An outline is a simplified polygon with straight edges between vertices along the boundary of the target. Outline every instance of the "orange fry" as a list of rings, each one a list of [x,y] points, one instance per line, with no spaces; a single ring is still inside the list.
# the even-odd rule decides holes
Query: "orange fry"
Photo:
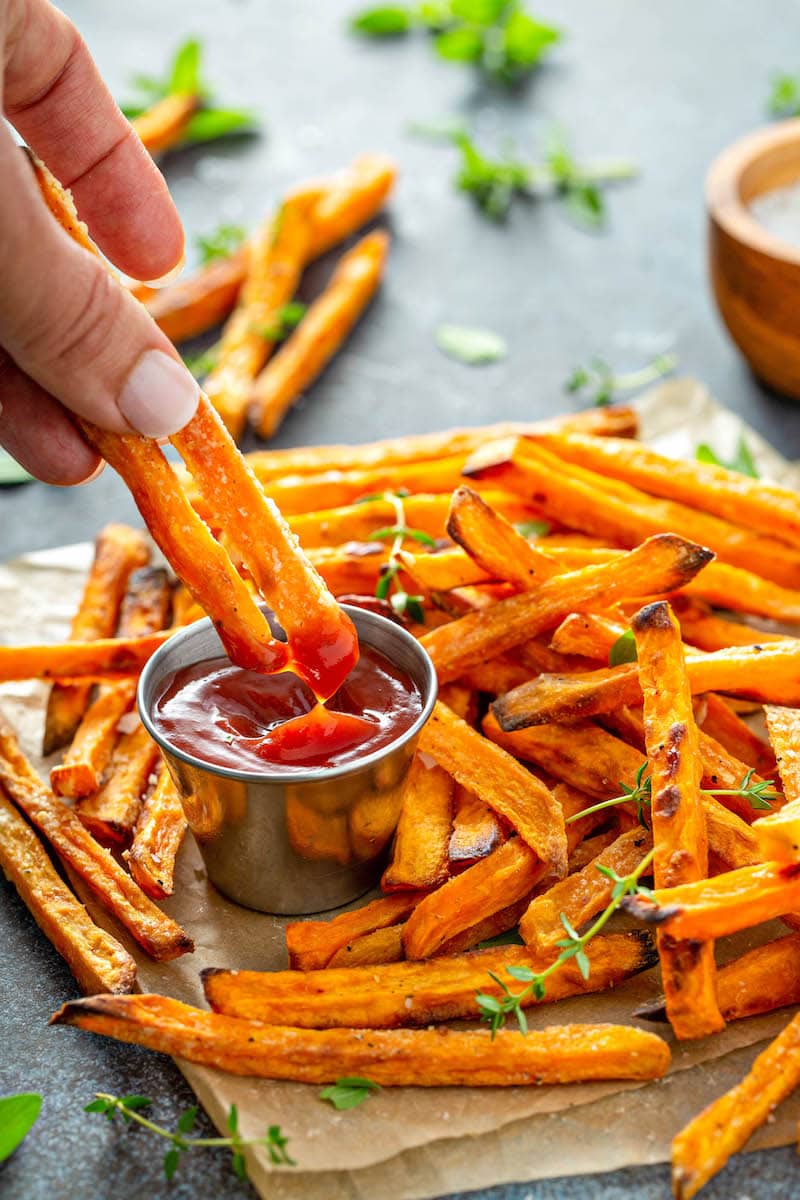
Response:
[[[310,920],[293,922],[286,926],[286,942],[291,967],[305,971],[315,970],[328,966],[332,957],[356,938],[400,923],[408,916],[426,893],[399,892],[389,896],[379,898],[362,907],[344,913],[327,921]]]
[[[98,792],[78,800],[75,810],[84,824],[101,843],[108,845],[128,844],[141,811],[142,797],[159,760],[159,748],[139,722],[134,729],[121,735],[112,755],[107,779]]]
[[[328,964],[329,967],[354,967],[402,961],[405,957],[402,939],[403,925],[399,924],[358,936],[335,953]]]
[[[198,336],[220,323],[235,305],[247,269],[248,247],[243,245],[229,257],[213,260],[194,273],[164,288],[156,289],[144,298],[145,307],[161,330],[176,344]]]
[[[131,123],[146,149],[154,156],[175,146],[182,141],[189,122],[199,106],[200,97],[190,94],[176,94],[172,93],[159,100],[148,109],[133,119]]]
[[[448,878],[448,847],[452,825],[454,783],[449,775],[418,752],[414,758],[403,788],[402,805],[390,862],[383,874],[380,887],[386,892],[404,889],[427,889],[439,886]]]
[[[795,862],[800,858],[800,757],[797,752],[800,739],[800,713],[799,709],[770,706],[765,706],[765,715],[770,741],[775,752],[784,794],[787,801],[779,811],[770,813],[755,822],[753,829],[758,838],[763,857],[768,860]]]
[[[170,636],[169,630],[143,637],[98,639],[92,642],[69,642],[57,644],[25,646],[0,646],[0,681],[33,679],[78,679],[95,681],[138,674],[151,656]]]
[[[777,766],[774,754],[770,748],[730,706],[723,698],[713,693],[708,693],[700,700],[701,710],[699,723],[702,731],[753,770],[762,778],[777,779]]]
[[[555,563],[537,549],[503,517],[497,513],[472,489],[462,485],[453,493],[447,527],[448,535],[464,549],[489,577],[510,581],[521,590],[528,590],[559,572]]]
[[[166,768],[163,764],[159,769],[157,782],[142,804],[130,849],[123,852],[132,876],[147,895],[156,900],[164,899],[172,895],[175,860],[185,835],[187,824],[179,796]]]

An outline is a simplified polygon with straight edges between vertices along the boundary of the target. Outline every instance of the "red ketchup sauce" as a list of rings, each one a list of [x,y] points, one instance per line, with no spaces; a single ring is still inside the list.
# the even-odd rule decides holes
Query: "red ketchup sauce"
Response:
[[[409,729],[420,715],[423,704],[421,693],[409,675],[368,644],[361,645],[359,661],[326,706],[318,705],[310,687],[291,672],[267,675],[237,667],[223,656],[184,667],[167,680],[153,707],[152,719],[160,734],[176,748],[210,764],[244,772],[293,774],[308,769],[340,766],[388,745]]]

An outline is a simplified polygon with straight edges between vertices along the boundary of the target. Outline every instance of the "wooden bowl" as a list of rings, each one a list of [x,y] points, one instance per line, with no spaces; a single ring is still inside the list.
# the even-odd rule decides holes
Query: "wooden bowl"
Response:
[[[800,400],[800,235],[796,245],[770,233],[753,217],[747,206],[758,196],[800,181],[800,117],[751,133],[722,152],[710,167],[706,182],[706,203],[709,225],[709,266],[716,304],[734,341],[758,377],[779,392]]]

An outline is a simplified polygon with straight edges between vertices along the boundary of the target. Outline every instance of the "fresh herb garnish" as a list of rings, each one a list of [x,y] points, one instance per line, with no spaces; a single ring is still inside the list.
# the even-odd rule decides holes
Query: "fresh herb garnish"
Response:
[[[39,1117],[42,1105],[42,1096],[35,1093],[21,1093],[0,1098],[0,1163],[8,1158],[24,1139]]]
[[[307,305],[298,301],[293,301],[284,305],[275,312],[268,323],[253,327],[253,331],[259,334],[264,340],[275,343],[283,341],[300,322],[307,311]]]
[[[800,76],[795,76],[784,73],[773,75],[771,82],[771,89],[768,100],[768,110],[771,115],[778,117],[795,117],[800,115]]]
[[[674,354],[665,353],[656,357],[641,369],[625,373],[615,373],[604,359],[594,358],[585,366],[576,368],[564,383],[565,391],[575,394],[589,395],[597,406],[609,405],[618,393],[625,393],[642,388],[670,374],[676,369],[678,360]]]
[[[597,869],[614,883],[609,904],[587,930],[581,936],[562,912],[559,917],[567,935],[556,943],[561,951],[557,958],[544,970],[537,972],[526,966],[506,966],[507,975],[526,985],[520,992],[512,992],[506,983],[495,973],[489,972],[490,977],[500,987],[502,994],[499,998],[480,992],[475,996],[481,1020],[489,1023],[493,1037],[504,1026],[508,1016],[514,1015],[523,1034],[527,1034],[528,1026],[522,1005],[527,999],[543,1000],[546,993],[546,980],[564,963],[574,958],[583,979],[588,979],[590,972],[590,961],[585,951],[587,944],[599,933],[619,907],[626,896],[640,894],[650,894],[650,890],[639,886],[639,879],[648,871],[655,853],[652,848],[633,871],[621,878],[613,869],[597,864]]]
[[[31,481],[34,477],[29,473],[4,449],[0,447],[0,486],[9,486],[16,485]]]
[[[229,224],[221,224],[208,235],[198,235],[195,239],[200,258],[201,265],[205,265],[216,259],[229,257],[241,244],[246,236],[246,231],[243,227]]]
[[[637,661],[637,649],[633,630],[629,629],[618,637],[610,649],[608,661],[611,667]]]
[[[358,1107],[370,1094],[381,1090],[379,1085],[371,1080],[362,1077],[355,1076],[339,1078],[335,1084],[322,1089],[319,1095],[321,1099],[328,1102],[338,1111],[343,1111]]]
[[[213,95],[201,77],[203,43],[196,39],[188,39],[176,51],[167,75],[162,78],[139,74],[132,76],[131,84],[137,94],[133,102],[119,105],[125,116],[132,120],[169,95],[187,95],[197,97],[200,106],[190,119],[183,136],[184,142],[195,143],[209,141],[232,134],[255,130],[257,123],[252,113],[242,110],[213,107]]]
[[[451,358],[470,365],[490,363],[504,358],[507,352],[507,344],[501,336],[489,330],[445,324],[440,326],[436,331],[435,337],[438,347]]]
[[[523,945],[525,944],[516,927],[477,943],[476,949],[486,949],[509,945]]]
[[[620,781],[621,794],[591,806],[567,818],[565,824],[570,824],[588,815],[617,805],[631,802],[636,805],[636,814],[640,824],[645,825],[643,811],[651,805],[651,777],[644,774],[650,764],[645,760],[637,772],[635,786],[629,787]],[[736,788],[721,788],[699,789],[705,794],[715,796],[733,796],[748,800],[753,810],[771,810],[774,802],[781,799],[782,794],[776,790],[775,782],[771,779],[753,782],[754,768],[749,768]]]
[[[698,461],[723,467],[727,469],[756,479],[761,478],[751,452],[743,434],[740,433],[735,453],[729,461],[720,458],[708,444],[702,443],[696,447],[695,457]]]
[[[560,30],[533,17],[518,0],[429,0],[415,5],[388,5],[364,10],[351,18],[350,27],[355,33],[374,38],[394,38],[406,35],[417,28],[431,34],[434,51],[443,59],[473,66],[488,78],[511,86],[531,73],[562,36]]]
[[[216,367],[219,357],[220,343],[215,343],[205,350],[198,353],[183,353],[183,360],[188,370],[194,375],[196,379],[200,379],[207,375]]]
[[[525,539],[533,539],[545,536],[550,533],[552,527],[549,522],[542,520],[529,520],[515,523],[514,527]]]
[[[399,586],[398,577],[402,565],[398,557],[404,541],[409,539],[431,547],[435,546],[435,540],[423,531],[410,528],[406,521],[403,501],[409,494],[405,488],[393,492],[375,493],[360,497],[355,503],[362,504],[378,500],[384,501],[392,506],[395,516],[394,524],[374,531],[368,536],[368,540],[381,540],[391,537],[392,541],[387,562],[382,569],[374,592],[378,599],[388,600],[395,612],[400,616],[406,615],[414,623],[425,624],[424,596],[409,594]]]
[[[560,199],[571,217],[584,228],[596,229],[604,223],[606,212],[603,189],[606,185],[633,178],[637,169],[629,162],[611,162],[595,164],[579,164],[570,153],[561,134],[553,132],[549,135],[543,162],[527,162],[509,154],[493,159],[478,148],[471,136],[462,128],[446,128],[440,125],[430,136],[451,142],[460,152],[461,160],[454,182],[456,188],[470,195],[477,206],[486,216],[499,221],[505,219],[516,195],[532,199],[554,197]],[[416,126],[418,132],[426,132],[425,127]]]
[[[295,1166],[287,1151],[288,1139],[282,1135],[280,1126],[270,1126],[262,1138],[244,1139],[238,1133],[238,1113],[235,1105],[231,1105],[227,1121],[229,1137],[190,1137],[199,1109],[193,1105],[182,1114],[174,1131],[157,1124],[142,1114],[141,1110],[152,1105],[151,1098],[139,1095],[128,1095],[119,1097],[97,1092],[95,1099],[83,1108],[85,1112],[102,1114],[112,1122],[118,1113],[126,1124],[136,1123],[168,1141],[171,1145],[164,1155],[163,1166],[166,1179],[171,1180],[177,1170],[182,1153],[195,1149],[217,1147],[227,1147],[232,1153],[232,1167],[237,1177],[243,1180],[247,1178],[244,1148],[257,1145],[265,1147],[273,1165]]]

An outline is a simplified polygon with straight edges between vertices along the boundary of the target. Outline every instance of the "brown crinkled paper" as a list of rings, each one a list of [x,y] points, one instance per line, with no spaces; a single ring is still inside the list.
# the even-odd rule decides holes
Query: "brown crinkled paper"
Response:
[[[221,1131],[231,1103],[238,1105],[240,1130],[244,1137],[262,1135],[270,1123],[281,1124],[297,1167],[275,1171],[261,1150],[248,1150],[248,1174],[261,1195],[276,1200],[358,1200],[380,1196],[412,1200],[503,1182],[601,1171],[668,1159],[671,1136],[698,1110],[743,1076],[761,1042],[775,1035],[789,1019],[787,1011],[731,1024],[722,1035],[700,1042],[673,1046],[673,1066],[665,1081],[643,1085],[618,1083],[501,1089],[385,1089],[356,1110],[340,1113],[319,1100],[316,1086],[238,1078],[180,1061],[178,1065]],[[223,899],[207,882],[199,854],[189,838],[180,858],[174,898],[164,906],[193,935],[197,952],[175,962],[155,965],[133,946],[141,987],[204,1006],[198,971],[207,966],[278,970],[286,965],[282,920],[241,909]],[[0,568],[0,638],[12,642],[55,640],[66,632],[90,557],[90,547],[83,545],[32,554]],[[697,442],[706,441],[724,458],[732,453],[743,426],[737,417],[717,405],[701,385],[688,379],[660,384],[639,401],[644,440],[672,455],[692,456]],[[650,971],[612,992],[543,1006],[527,1015],[532,1028],[574,1021],[627,1022],[635,1006],[659,993],[657,978]],[[39,757],[45,686],[25,683],[2,687],[2,702],[19,727],[25,747],[44,772],[50,766]],[[750,429],[747,440],[764,474],[800,489],[800,470],[784,460]],[[789,1102],[753,1140],[752,1146],[780,1145],[794,1139],[800,1103]],[[721,960],[786,930],[777,923],[718,945]],[[89,900],[94,915],[104,924],[104,916]],[[665,1026],[646,1026],[666,1035]]]

